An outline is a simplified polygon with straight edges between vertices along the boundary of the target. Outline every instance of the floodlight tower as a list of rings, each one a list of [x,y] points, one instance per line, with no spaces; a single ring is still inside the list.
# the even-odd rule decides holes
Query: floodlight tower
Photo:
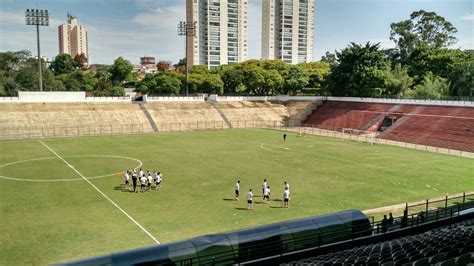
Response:
[[[49,17],[48,10],[31,9],[27,9],[25,13],[25,17],[26,25],[36,25],[37,39],[38,62],[39,80],[39,87],[40,91],[43,91],[42,72],[41,56],[40,49],[40,41],[39,26],[49,26]]]
[[[188,69],[189,65],[188,50],[188,37],[193,37],[193,39],[196,35],[196,21],[195,21],[191,23],[183,21],[180,21],[178,25],[178,35],[180,36],[184,36],[186,37],[185,41],[186,53],[185,78],[185,82],[186,96],[188,96]]]

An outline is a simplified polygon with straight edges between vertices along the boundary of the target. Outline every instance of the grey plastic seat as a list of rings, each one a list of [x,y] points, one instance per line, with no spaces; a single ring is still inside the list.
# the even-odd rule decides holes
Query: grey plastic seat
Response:
[[[440,266],[456,266],[456,263],[454,258],[452,258],[447,260],[446,260],[438,264]]]
[[[469,253],[462,255],[455,260],[457,266],[461,266],[468,265],[470,262],[471,264],[471,254]]]
[[[428,258],[421,258],[417,260],[413,263],[413,266],[429,266],[430,264]]]

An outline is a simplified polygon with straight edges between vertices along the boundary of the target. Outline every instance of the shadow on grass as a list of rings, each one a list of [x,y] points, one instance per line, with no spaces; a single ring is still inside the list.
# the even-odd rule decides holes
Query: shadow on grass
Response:
[[[270,206],[270,208],[286,208],[283,206]]]
[[[280,202],[283,200],[279,199],[273,199],[270,201],[275,201]]]
[[[121,185],[117,186],[116,187],[115,185],[114,190],[119,190],[123,192],[131,192],[127,190],[126,190],[125,186]]]
[[[242,212],[242,210],[246,211],[249,209],[245,208],[234,208],[237,210],[241,210]]]
[[[237,201],[234,199],[225,198],[222,200],[227,201]]]

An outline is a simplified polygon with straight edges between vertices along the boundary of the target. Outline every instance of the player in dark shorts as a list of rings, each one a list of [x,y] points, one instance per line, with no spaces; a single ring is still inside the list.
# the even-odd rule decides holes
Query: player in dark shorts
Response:
[[[132,173],[132,177],[133,191],[136,192],[137,180],[137,174],[135,168]]]
[[[251,189],[250,189],[247,195],[248,204],[248,208],[249,210],[253,210],[253,194]]]
[[[239,201],[240,189],[240,180],[238,180],[235,186],[235,198],[238,202]]]
[[[266,186],[268,187],[264,190],[263,200],[264,204],[265,202],[267,203],[269,202],[270,192],[270,186]]]

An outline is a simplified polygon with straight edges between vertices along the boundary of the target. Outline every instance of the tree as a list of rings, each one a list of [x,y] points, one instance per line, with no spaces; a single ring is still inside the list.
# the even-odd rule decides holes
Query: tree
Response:
[[[467,62],[472,61],[470,54],[459,50],[455,50],[440,48],[433,48],[423,45],[415,48],[410,56],[407,64],[410,76],[415,77],[415,83],[419,84],[427,72],[431,72],[436,75],[447,79],[454,70],[455,66]]]
[[[152,75],[147,75],[142,81],[138,83],[137,87],[137,91],[138,91],[144,94],[159,95],[157,94],[164,95],[178,95],[180,91],[181,82],[177,75],[173,73],[164,72],[160,72]]]
[[[185,58],[183,58],[179,60],[174,66],[176,70],[176,72],[180,73],[184,73],[185,72],[186,62],[187,59]]]
[[[232,94],[241,92],[240,90],[243,86],[242,82],[244,78],[242,70],[240,66],[241,65],[229,65],[231,66],[226,66],[222,68],[220,72],[221,80],[223,81],[224,87],[224,93],[230,93]]]
[[[301,67],[297,65],[292,65],[294,66],[290,66],[288,73],[285,77],[283,87],[282,94],[289,94],[294,95],[300,93],[304,87],[305,88],[308,85],[309,81],[308,73],[302,68]]]
[[[397,64],[392,70],[388,72],[388,78],[386,81],[384,94],[391,96],[404,96],[410,90],[413,83],[413,78],[409,76],[407,69],[400,64]]]
[[[88,63],[88,60],[84,53],[80,53],[82,54],[76,54],[74,58],[74,60],[76,63],[76,65],[82,68],[86,67]]]
[[[415,86],[413,90],[408,93],[409,97],[424,99],[440,99],[442,96],[447,95],[449,88],[449,83],[446,79],[433,75],[430,71],[424,77],[420,85]]]
[[[282,93],[282,89],[285,83],[284,79],[281,75],[276,69],[272,69],[266,70],[264,68],[263,74],[264,78],[264,82],[262,86],[267,93],[271,95],[275,95],[278,93],[286,94],[287,93]]]
[[[221,79],[219,75],[215,74],[205,74],[204,76],[203,74],[203,79],[199,92],[213,94],[222,94],[224,90],[224,84]]]
[[[366,45],[361,45],[353,43],[339,52],[336,52],[337,56],[337,64],[333,66],[332,71],[329,77],[329,88],[332,94],[336,96],[367,97],[380,95],[387,79],[388,62],[386,60],[384,53],[380,49],[380,44],[371,44],[367,41]]]
[[[97,84],[98,79],[93,76],[93,74],[78,70],[74,71],[74,72],[57,76],[57,79],[61,81],[64,85],[66,91],[80,91],[93,92]]]
[[[338,64],[337,63],[337,59],[335,54],[334,53],[330,53],[328,50],[323,57],[322,55],[321,62],[329,63],[327,64],[332,65]]]
[[[434,12],[429,12],[422,10],[413,12],[410,16],[410,19],[391,24],[390,39],[394,41],[399,49],[402,62],[406,62],[412,52],[417,46],[424,45],[433,48],[446,48],[456,43],[457,39],[454,35],[458,30],[448,21],[443,17],[438,15]]]
[[[0,52],[0,70],[4,71],[8,73],[19,70],[22,66],[23,67],[26,62],[30,57],[31,59],[31,52],[27,50],[21,50],[23,51],[13,52],[10,51],[6,52]]]
[[[331,70],[331,66],[329,63],[321,61],[322,62],[315,62],[305,63],[299,64],[308,74],[309,81],[308,82],[307,88],[305,92],[313,94],[324,95],[328,94],[326,83],[327,83],[326,79],[327,79],[329,75]]]
[[[453,71],[449,74],[450,87],[450,91],[449,95],[454,96],[474,96],[474,79],[473,81],[474,73],[474,60],[464,62],[457,64],[453,67]]]
[[[171,62],[169,61],[160,60],[157,64],[157,69],[159,72],[168,71],[170,70]]]
[[[267,87],[265,87],[265,70],[260,66],[256,64],[249,63],[245,64],[245,62],[242,66],[242,71],[244,79],[242,83],[246,86],[246,92],[250,92],[256,95],[267,95],[269,91]]]
[[[50,68],[54,73],[56,75],[66,74],[71,72],[73,71],[79,66],[75,60],[68,54],[61,54],[57,56],[56,56],[52,63],[51,62]]]
[[[205,75],[210,73],[210,72],[206,66],[202,65],[195,65],[190,69],[190,73],[196,74],[200,74]]]
[[[109,70],[111,74],[111,78],[114,84],[120,84],[127,80],[131,78],[131,74],[133,69],[133,65],[127,60],[121,57],[118,57],[114,62],[114,63]]]

